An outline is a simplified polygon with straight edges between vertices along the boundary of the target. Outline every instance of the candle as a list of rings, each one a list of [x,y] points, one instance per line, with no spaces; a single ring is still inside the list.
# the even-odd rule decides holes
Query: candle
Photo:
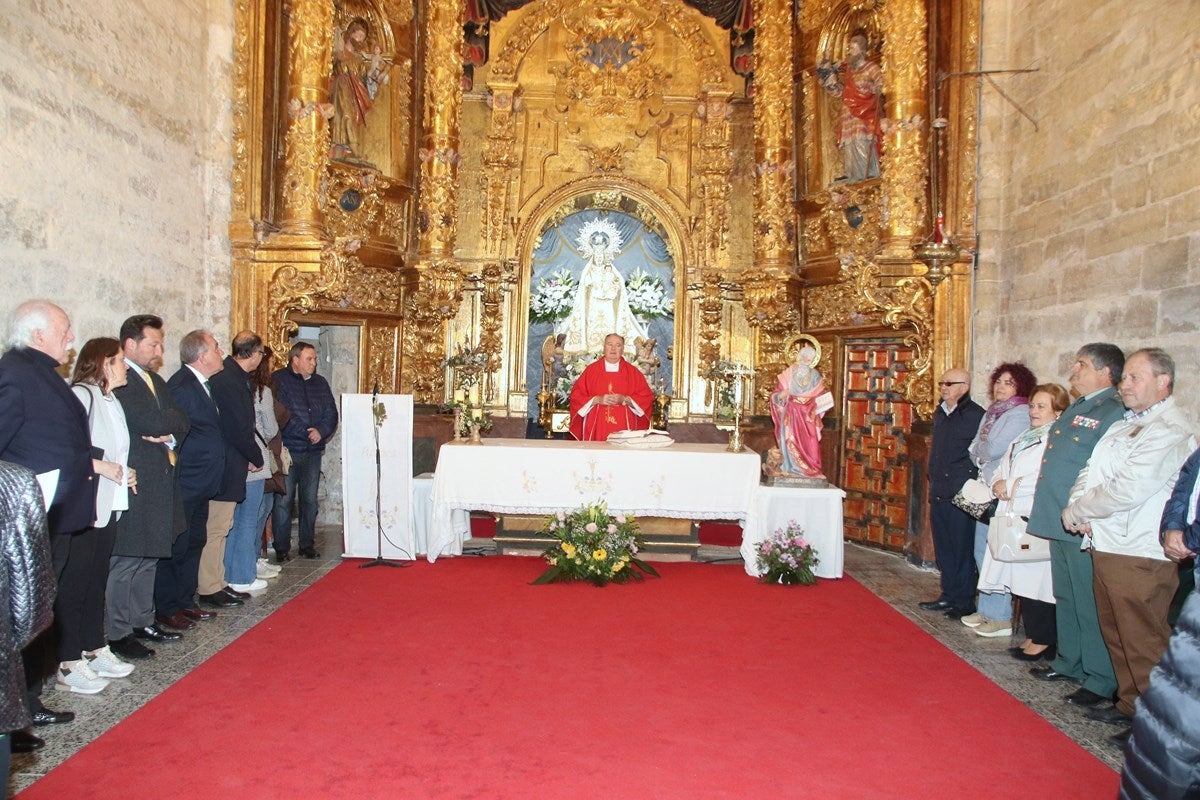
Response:
[[[740,406],[742,402],[742,377],[739,375],[734,377],[734,404]]]
[[[465,391],[462,389],[457,389],[454,393],[454,399],[456,403],[462,403],[465,399]]]

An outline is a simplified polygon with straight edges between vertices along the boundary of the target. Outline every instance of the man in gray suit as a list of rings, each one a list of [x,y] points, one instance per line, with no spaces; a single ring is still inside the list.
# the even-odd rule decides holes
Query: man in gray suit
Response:
[[[172,543],[185,526],[175,464],[175,448],[189,430],[189,418],[175,403],[165,381],[156,374],[163,362],[163,321],[155,315],[136,315],[123,322],[119,334],[129,373],[127,384],[114,391],[124,410],[130,435],[129,465],[136,470],[139,478],[138,494],[130,496],[130,507],[117,522],[117,536],[106,589],[107,627],[111,649],[123,658],[136,659],[152,656],[154,651],[139,641],[164,642],[183,638],[179,633],[158,628],[154,622],[153,592],[158,558],[170,555]]]
[[[1057,656],[1050,666],[1031,670],[1032,676],[1044,681],[1070,681],[1081,686],[1065,698],[1067,703],[1089,709],[1109,702],[1118,685],[1100,627],[1093,585],[1092,553],[1080,550],[1081,536],[1065,529],[1061,518],[1076,480],[1100,438],[1126,411],[1114,388],[1124,369],[1124,353],[1113,344],[1092,342],[1080,348],[1070,372],[1070,384],[1078,399],[1052,425],[1027,529],[1031,533],[1050,540],[1053,589],[1056,602]]]

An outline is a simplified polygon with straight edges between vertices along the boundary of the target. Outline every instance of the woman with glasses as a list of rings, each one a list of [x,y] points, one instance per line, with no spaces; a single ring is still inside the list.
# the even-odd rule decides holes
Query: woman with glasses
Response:
[[[1004,363],[994,369],[989,379],[989,394],[992,401],[985,413],[977,433],[968,451],[979,470],[979,480],[990,487],[995,480],[995,473],[1010,446],[1020,433],[1030,426],[1028,399],[1037,383],[1033,374],[1023,363]],[[977,612],[962,618],[963,624],[973,628],[979,636],[996,637],[1011,635],[1012,602],[1007,591],[980,592],[977,604]],[[984,555],[987,548],[988,521],[976,522],[974,555],[977,568],[982,571]]]

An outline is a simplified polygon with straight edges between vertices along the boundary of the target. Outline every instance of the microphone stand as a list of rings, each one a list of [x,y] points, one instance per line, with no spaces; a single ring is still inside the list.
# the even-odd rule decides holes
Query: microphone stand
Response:
[[[386,409],[378,401],[379,385],[376,381],[372,394],[372,408],[374,428],[376,475],[376,507],[377,533],[377,557],[359,566],[362,569],[378,566],[401,568],[409,566],[407,562],[400,562],[384,559],[382,553],[383,530],[381,508],[381,452],[379,440],[379,431],[383,421],[386,417]]]

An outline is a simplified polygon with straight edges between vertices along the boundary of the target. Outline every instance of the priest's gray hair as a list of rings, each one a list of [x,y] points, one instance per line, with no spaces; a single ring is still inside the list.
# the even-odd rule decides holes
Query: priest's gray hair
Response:
[[[29,300],[20,304],[14,311],[10,320],[7,338],[7,344],[12,347],[28,347],[34,345],[34,332],[39,331],[46,331],[50,328],[52,315],[54,310],[63,311],[57,305],[47,300]]]

